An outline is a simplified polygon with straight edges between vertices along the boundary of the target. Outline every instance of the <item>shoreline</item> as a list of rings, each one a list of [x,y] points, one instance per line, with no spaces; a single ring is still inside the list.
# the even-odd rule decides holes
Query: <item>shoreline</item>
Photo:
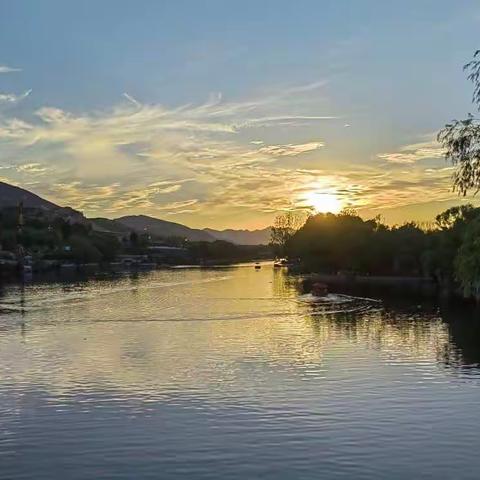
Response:
[[[434,299],[439,298],[443,300],[454,300],[461,301],[465,303],[475,303],[475,299],[466,297],[462,294],[461,290],[453,285],[443,285],[428,277],[365,275],[343,274],[312,273],[298,274],[302,276],[307,287],[314,282],[321,282],[333,287],[339,288],[350,292],[350,290],[399,296],[403,295]]]
[[[164,264],[149,262],[130,264],[119,262],[78,264],[68,263],[52,266],[46,269],[35,269],[31,272],[26,272],[22,273],[17,267],[6,269],[2,269],[0,264],[0,284],[14,284],[29,283],[37,281],[44,282],[68,280],[75,278],[97,278],[102,276],[117,275],[125,275],[143,273],[161,270],[203,269],[220,268],[243,267],[252,266],[259,262],[262,265],[269,264],[273,264],[273,260],[257,259],[253,259],[248,261],[217,262],[211,261],[194,264]]]
[[[360,292],[364,295],[383,295],[391,297],[403,297],[433,300],[459,302],[465,304],[478,304],[478,300],[473,297],[467,297],[462,294],[461,290],[453,285],[442,285],[431,278],[425,277],[374,275],[335,274],[321,273],[303,273],[292,272],[292,274],[300,275],[303,279],[304,283],[304,288],[309,289],[314,282],[321,282],[335,289],[340,289],[340,293],[356,293]]]

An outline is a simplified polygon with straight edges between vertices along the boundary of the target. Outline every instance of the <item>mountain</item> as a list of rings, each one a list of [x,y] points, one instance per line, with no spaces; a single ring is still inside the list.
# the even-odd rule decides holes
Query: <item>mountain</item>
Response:
[[[71,208],[57,205],[25,189],[8,184],[0,181],[0,208],[15,207],[22,201],[25,208],[34,208],[38,209],[68,218],[72,221],[81,223],[90,222],[93,229],[99,232],[108,232],[118,235],[127,234],[133,230],[140,232],[147,230],[151,235],[159,237],[179,237],[186,238],[191,241],[209,241],[222,240],[241,245],[255,245],[268,244],[270,235],[270,229],[254,230],[232,230],[196,229],[180,224],[142,215],[120,217],[114,220],[103,218],[86,219],[82,213]]]
[[[40,197],[37,195],[24,189],[8,184],[4,182],[0,182],[0,207],[14,207],[18,205],[20,201],[23,201],[24,207],[31,208],[37,208],[51,210],[60,209],[61,207]]]
[[[241,245],[255,245],[268,244],[270,237],[270,228],[252,231],[246,230],[236,230],[230,229],[221,231],[212,229],[194,229],[184,225],[155,218],[143,215],[136,216],[126,216],[115,219],[114,223],[120,224],[127,228],[141,232],[147,230],[152,235],[159,237],[179,237],[186,238],[191,241],[209,241],[222,240]],[[105,223],[106,219],[101,219],[104,227],[111,231],[114,225]],[[100,219],[92,219],[96,222]]]
[[[180,237],[185,238],[191,241],[214,241],[217,239],[206,231],[190,228],[181,224],[166,221],[143,215],[135,215],[133,216],[126,216],[115,219],[115,221],[131,229],[139,232],[148,231],[151,235],[159,237]]]
[[[126,236],[130,233],[132,229],[121,223],[117,221],[106,218],[99,217],[97,218],[90,218],[88,219],[94,231],[105,233],[109,233],[120,236]]]
[[[75,221],[80,222],[84,222],[85,218],[82,213],[69,207],[62,207],[42,198],[39,196],[29,191],[19,187],[14,186],[4,182],[0,182],[0,208],[11,207],[16,207],[22,201],[25,208],[34,208],[44,210],[44,211],[70,218]]]
[[[220,230],[216,230],[207,228],[203,230],[218,240],[224,240],[235,244],[244,245],[267,245],[270,240],[270,228],[260,229],[251,231],[249,230],[236,230],[232,229]]]

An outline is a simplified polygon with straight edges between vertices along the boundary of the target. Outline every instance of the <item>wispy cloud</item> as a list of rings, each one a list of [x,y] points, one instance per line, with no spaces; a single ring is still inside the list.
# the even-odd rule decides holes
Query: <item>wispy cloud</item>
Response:
[[[235,129],[240,129],[264,127],[285,126],[296,126],[294,125],[302,126],[306,123],[314,123],[327,120],[335,120],[341,117],[333,116],[310,116],[293,115],[289,116],[275,116],[255,118],[251,118],[241,123],[235,124]]]
[[[28,163],[26,164],[19,165],[16,167],[17,171],[32,174],[41,174],[47,171],[48,167],[39,163]]]
[[[372,213],[385,208],[410,204],[413,200],[444,199],[449,195],[449,170],[422,167],[421,159],[442,156],[438,146],[430,142],[412,144],[379,157],[392,163],[389,170],[378,164],[339,169],[330,162],[322,162],[319,153],[326,143],[322,138],[299,141],[292,128],[306,123],[313,126],[336,119],[335,115],[326,115],[318,106],[301,112],[298,107],[314,88],[322,88],[321,83],[290,89],[288,95],[277,93],[260,98],[229,102],[216,93],[201,105],[183,105],[175,109],[155,104],[143,104],[127,93],[121,103],[106,111],[78,114],[50,106],[39,109],[28,119],[0,117],[0,154],[9,168],[1,171],[12,181],[24,185],[35,181],[35,191],[58,203],[83,210],[89,215],[119,216],[124,214],[141,213],[160,216],[175,215],[178,220],[203,226],[221,221],[223,226],[248,225],[253,216],[268,220],[276,212],[304,206],[309,192],[335,192],[345,204]],[[271,133],[265,135],[265,126],[282,125],[282,142],[273,142]],[[305,168],[306,164],[317,164],[316,168]],[[343,130],[343,121],[337,127]]]
[[[21,70],[22,69],[16,68],[15,68],[5,65],[0,65],[0,74],[5,73],[20,72]]]
[[[323,142],[307,142],[309,143],[299,144],[273,145],[261,147],[256,151],[251,153],[254,155],[261,154],[266,154],[271,155],[276,157],[281,156],[296,156],[300,154],[317,150],[325,145]]]
[[[30,124],[22,120],[15,118],[11,119],[7,119],[0,123],[0,140],[3,139],[21,139],[26,137],[28,131],[33,129],[34,127]]]
[[[392,163],[405,164],[411,164],[424,159],[441,158],[443,157],[445,152],[442,146],[437,141],[431,141],[427,142],[423,142],[409,145],[403,147],[396,152],[379,154],[378,157]]]
[[[133,104],[138,107],[141,107],[141,103],[137,101],[134,97],[125,92],[124,91],[123,95],[127,100]]]
[[[0,93],[0,103],[4,102],[12,104],[21,101],[27,97],[31,94],[32,90],[30,89],[19,95],[10,93]]]

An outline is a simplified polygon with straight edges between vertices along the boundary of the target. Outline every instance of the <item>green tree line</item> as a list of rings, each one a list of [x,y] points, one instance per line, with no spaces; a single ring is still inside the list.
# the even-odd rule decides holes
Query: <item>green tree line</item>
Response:
[[[283,235],[272,234],[272,244],[277,254],[298,262],[303,271],[330,273],[346,272],[364,275],[380,275],[419,276],[433,278],[440,286],[453,287],[457,284],[462,287],[466,295],[477,294],[480,290],[480,208],[476,208],[471,205],[463,205],[449,209],[437,216],[432,226],[425,228],[413,222],[398,226],[387,226],[378,218],[365,220],[352,211],[344,211],[339,214],[323,213],[309,216],[301,227],[294,231],[289,228]],[[282,220],[278,219],[276,225],[282,224]]]

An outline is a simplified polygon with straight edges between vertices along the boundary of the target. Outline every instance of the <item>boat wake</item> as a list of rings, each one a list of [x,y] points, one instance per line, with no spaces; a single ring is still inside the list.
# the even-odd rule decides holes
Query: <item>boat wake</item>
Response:
[[[134,292],[153,290],[181,286],[194,286],[216,282],[221,282],[230,279],[232,276],[217,276],[212,278],[178,281],[149,282],[149,284],[135,285],[121,285],[114,287],[105,288],[101,290],[95,288],[95,284],[88,284],[84,287],[78,286],[72,287],[71,290],[64,289],[59,293],[52,294],[48,289],[43,292],[38,290],[32,295],[22,301],[17,297],[0,302],[0,314],[31,311],[57,307],[63,309],[67,303],[70,306],[77,305],[98,300],[99,297]]]
[[[364,297],[360,297],[341,294],[336,294],[330,293],[324,296],[316,296],[310,293],[299,296],[298,299],[299,303],[306,303],[311,305],[313,310],[310,314],[316,316],[328,314],[351,313],[361,312],[369,310],[373,308],[377,308],[382,304],[381,300]]]

